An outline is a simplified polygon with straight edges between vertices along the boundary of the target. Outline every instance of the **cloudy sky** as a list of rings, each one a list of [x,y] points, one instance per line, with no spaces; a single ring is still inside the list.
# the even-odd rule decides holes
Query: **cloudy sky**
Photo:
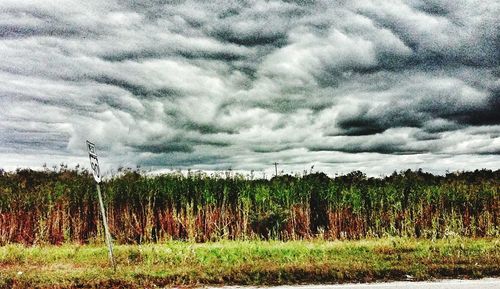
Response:
[[[287,172],[313,168],[333,174],[359,169],[371,175],[387,174],[395,170],[421,168],[435,173],[481,168],[500,169],[500,2],[496,0],[468,0],[290,1],[176,1],[160,0],[138,1],[88,0],[84,1],[0,0],[0,167],[8,169],[65,163],[87,165],[86,138],[96,143],[102,166],[108,169],[135,165],[155,169],[186,168],[210,170],[243,170],[272,171],[275,160]]]

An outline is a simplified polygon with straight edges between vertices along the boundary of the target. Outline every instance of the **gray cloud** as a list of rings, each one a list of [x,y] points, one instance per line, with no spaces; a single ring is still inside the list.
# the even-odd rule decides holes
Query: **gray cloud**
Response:
[[[301,171],[311,166],[330,172],[363,169],[372,174],[388,173],[398,169],[422,167],[435,172],[451,169],[498,168],[500,145],[500,40],[499,4],[494,1],[452,0],[292,1],[52,1],[48,2],[7,0],[0,3],[0,103],[0,159],[6,167],[33,166],[54,162],[76,163],[85,160],[84,141],[90,139],[96,142],[105,166],[140,165],[157,169],[170,168],[264,170],[277,160],[287,170]]]

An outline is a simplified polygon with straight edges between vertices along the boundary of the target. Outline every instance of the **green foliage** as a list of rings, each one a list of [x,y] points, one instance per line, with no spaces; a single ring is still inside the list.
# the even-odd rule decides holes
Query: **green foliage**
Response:
[[[500,235],[499,220],[500,195],[499,188],[500,171],[480,170],[436,176],[420,171],[404,171],[382,178],[371,178],[358,171],[332,178],[320,173],[297,176],[279,176],[269,180],[248,178],[230,173],[225,176],[191,172],[186,176],[179,173],[173,173],[151,176],[137,170],[120,169],[115,176],[103,182],[102,187],[113,237],[120,243],[139,243],[175,239],[203,242],[224,239],[251,239],[256,238],[288,240],[319,237],[329,239],[352,239],[389,236],[441,238],[451,235],[466,236],[496,236]],[[0,244],[18,242],[30,244],[37,243],[92,242],[102,240],[102,229],[95,191],[95,185],[89,172],[80,168],[70,169],[63,165],[57,169],[41,171],[21,170],[0,173]]]

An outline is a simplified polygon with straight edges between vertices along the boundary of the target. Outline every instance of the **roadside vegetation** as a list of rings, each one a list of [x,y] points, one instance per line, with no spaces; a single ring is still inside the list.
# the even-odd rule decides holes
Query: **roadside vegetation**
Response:
[[[332,178],[320,173],[306,173],[294,176],[286,175],[275,177],[270,180],[228,173],[224,175],[209,175],[191,172],[188,176],[176,173],[151,176],[135,170],[121,169],[113,177],[102,183],[111,232],[115,242],[122,244],[140,244],[178,240],[197,242],[228,240],[344,240],[389,237],[407,237],[437,239],[449,236],[478,237],[499,237],[500,197],[499,191],[500,171],[483,170],[471,172],[449,173],[442,177],[419,171],[404,171],[381,178],[371,178],[358,171]],[[96,199],[95,185],[90,173],[80,168],[71,169],[63,166],[43,171],[19,170],[12,172],[0,171],[0,245],[15,243],[33,245],[75,243],[85,244],[103,241],[102,226]]]
[[[305,173],[293,176],[283,175],[268,180],[231,173],[209,175],[202,173],[149,175],[138,170],[122,169],[101,184],[113,239],[118,267],[116,273],[109,267],[94,182],[89,172],[78,167],[72,170],[63,165],[57,168],[35,171],[22,169],[12,172],[0,171],[0,288],[151,288],[155,286],[223,284],[275,284],[361,282],[388,280],[418,280],[449,277],[474,278],[500,275],[500,196],[499,191],[500,171],[485,170],[454,173],[438,176],[420,171],[404,171],[381,178],[371,178],[358,171],[332,178],[322,173]]]
[[[475,239],[456,237],[449,237],[437,240],[396,238],[384,238],[353,241],[326,241],[322,240],[306,241],[228,241],[200,243],[173,241],[162,243],[139,245],[118,245],[115,249],[118,266],[117,272],[113,272],[109,265],[105,246],[67,244],[60,246],[36,246],[26,247],[17,243],[0,247],[0,288],[153,288],[157,286],[186,285],[184,286],[234,284],[269,285],[274,284],[363,282],[387,280],[421,280],[435,278],[475,278],[500,275],[500,240],[496,238]]]

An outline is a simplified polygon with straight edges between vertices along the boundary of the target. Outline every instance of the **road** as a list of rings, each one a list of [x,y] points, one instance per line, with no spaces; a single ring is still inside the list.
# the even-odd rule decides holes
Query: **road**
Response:
[[[500,289],[500,278],[486,278],[488,279],[474,280],[446,280],[427,282],[396,282],[382,283],[360,284],[328,285],[308,285],[286,286],[265,287],[271,289]],[[236,289],[244,289],[257,288],[259,287],[235,286],[225,286],[221,288],[229,289],[229,288]],[[220,288],[222,287],[209,287],[211,289]]]

